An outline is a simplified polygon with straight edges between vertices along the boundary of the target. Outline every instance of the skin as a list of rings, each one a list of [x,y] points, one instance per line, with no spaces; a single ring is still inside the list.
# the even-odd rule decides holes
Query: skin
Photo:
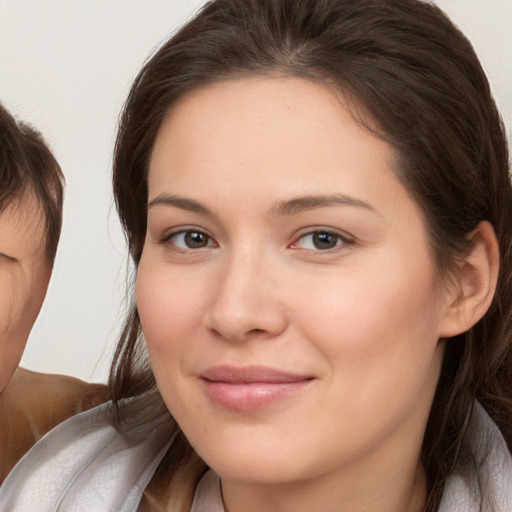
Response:
[[[0,215],[0,392],[5,389],[19,363],[31,329],[41,308],[47,289],[52,267],[45,253],[45,242],[40,220],[41,214],[38,203],[31,195],[27,194],[12,203]]]
[[[223,497],[227,512],[270,511],[420,511],[425,495],[425,481],[419,460],[422,439],[442,361],[445,337],[460,329],[450,308],[455,299],[454,291],[442,284],[431,257],[424,222],[419,208],[393,172],[396,156],[393,148],[357,124],[345,107],[342,97],[324,86],[296,78],[246,78],[214,84],[187,94],[171,109],[159,131],[150,162],[148,229],[137,278],[137,304],[151,362],[162,397],[196,451],[222,478]],[[240,368],[259,365],[309,377],[308,383],[297,392],[261,408],[240,411],[221,406],[207,394],[202,376],[206,369],[225,364]],[[331,233],[332,248],[316,245],[312,233]],[[182,231],[201,234],[204,247],[191,247]]]
[[[89,409],[105,401],[107,397],[105,386],[98,384],[91,384],[66,376],[37,373],[18,367],[29,334],[43,303],[52,269],[52,262],[48,259],[45,236],[42,226],[43,214],[36,199],[29,193],[10,203],[7,209],[0,214],[0,454],[0,484],[26,452],[48,431],[69,417]]]

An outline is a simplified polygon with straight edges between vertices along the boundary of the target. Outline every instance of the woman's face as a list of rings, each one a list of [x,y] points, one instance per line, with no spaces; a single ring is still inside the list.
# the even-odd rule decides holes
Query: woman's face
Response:
[[[45,296],[51,273],[51,265],[47,258],[41,222],[41,212],[37,202],[32,196],[28,195],[14,202],[0,214],[0,392],[4,389],[18,365],[31,329],[36,319]]]
[[[150,161],[148,229],[137,278],[137,304],[154,374],[165,403],[198,453],[227,481],[278,483],[376,471],[380,466],[416,469],[422,437],[440,370],[443,347],[439,340],[443,333],[447,298],[433,263],[420,210],[393,172],[396,156],[392,147],[358,125],[344,106],[343,98],[321,85],[296,78],[248,78],[218,83],[192,92],[171,109],[159,132]]]

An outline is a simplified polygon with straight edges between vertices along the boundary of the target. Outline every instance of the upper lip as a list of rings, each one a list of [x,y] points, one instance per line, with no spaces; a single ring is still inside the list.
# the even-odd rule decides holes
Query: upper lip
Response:
[[[250,366],[236,367],[228,365],[221,365],[209,368],[200,374],[202,379],[213,382],[223,382],[235,384],[252,383],[285,383],[298,382],[312,379],[314,377],[307,375],[294,373],[264,366]]]

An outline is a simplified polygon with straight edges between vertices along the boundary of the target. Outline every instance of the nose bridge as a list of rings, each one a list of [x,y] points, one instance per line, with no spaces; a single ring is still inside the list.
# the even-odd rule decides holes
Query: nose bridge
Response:
[[[216,292],[210,306],[210,319],[212,328],[227,339],[236,340],[241,340],[248,335],[258,333],[271,337],[280,333],[286,327],[286,315],[278,294],[276,279],[278,272],[272,258],[262,250],[258,250],[253,247],[241,247],[233,248],[225,258],[222,264],[222,269],[218,277]]]

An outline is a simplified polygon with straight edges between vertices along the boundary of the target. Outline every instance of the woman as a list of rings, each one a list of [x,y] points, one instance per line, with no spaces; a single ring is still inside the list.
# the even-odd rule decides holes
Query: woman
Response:
[[[147,62],[132,87],[121,120],[114,159],[114,193],[136,271],[136,295],[115,355],[110,381],[113,403],[64,423],[33,449],[7,480],[0,502],[5,510],[28,508],[37,489],[52,489],[38,510],[205,510],[237,512],[256,510],[504,511],[512,508],[512,465],[506,443],[511,443],[511,196],[506,139],[486,78],[469,43],[435,6],[415,0],[217,0],[209,3]],[[113,412],[119,434],[107,423]]]

